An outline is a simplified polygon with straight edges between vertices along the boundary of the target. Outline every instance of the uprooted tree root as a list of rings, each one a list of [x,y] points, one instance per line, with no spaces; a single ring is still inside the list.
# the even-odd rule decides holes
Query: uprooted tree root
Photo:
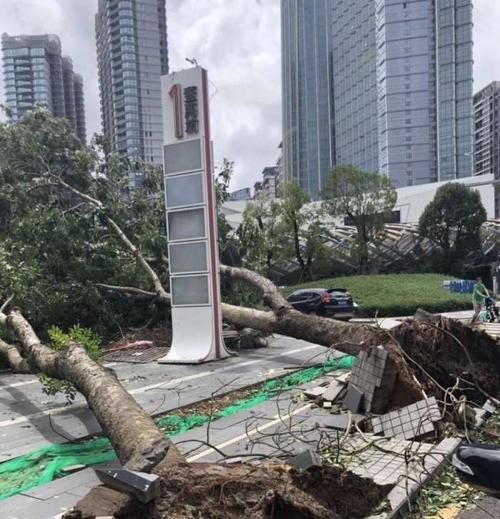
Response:
[[[223,465],[219,464],[182,464],[159,466],[156,471],[161,478],[162,484],[161,496],[151,505],[143,507],[132,501],[115,516],[120,519],[192,519],[196,518],[211,519],[302,519],[361,519],[381,505],[392,487],[388,486],[380,487],[371,481],[333,467],[316,467],[303,472],[299,472],[285,465],[264,465],[254,466],[246,464]],[[88,500],[89,496],[78,507],[83,513],[67,517],[90,519],[96,512],[107,513],[107,508],[101,509],[103,502],[118,498],[119,494],[104,488],[107,497],[100,496],[101,503]]]
[[[251,519],[263,518],[274,519],[284,518],[309,519],[356,519],[364,517],[381,503],[391,488],[379,487],[369,480],[362,479],[355,475],[332,467],[316,467],[304,472],[299,472],[284,465],[253,466],[244,464],[230,465],[206,464],[181,464],[159,473],[162,478],[162,495],[155,506],[154,519],[184,519],[196,517],[211,519],[234,519],[244,517]]]
[[[454,387],[459,380],[458,394],[465,388],[465,395],[470,399],[480,403],[489,395],[497,399],[500,392],[500,346],[495,340],[484,332],[475,330],[459,321],[439,316],[435,316],[419,311],[413,320],[404,323],[394,331],[395,339],[403,348],[408,360],[408,365],[415,374],[416,378],[425,384],[431,394],[437,391],[435,382],[445,389]]]

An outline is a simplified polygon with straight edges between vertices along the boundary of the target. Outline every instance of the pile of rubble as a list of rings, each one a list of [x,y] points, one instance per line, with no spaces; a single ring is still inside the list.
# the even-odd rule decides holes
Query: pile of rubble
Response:
[[[329,424],[332,429],[344,430],[350,425],[358,424],[364,432],[388,438],[397,438],[408,440],[428,438],[437,432],[436,424],[445,419],[446,409],[441,409],[435,397],[426,397],[424,393],[422,400],[407,406],[387,411],[387,395],[394,385],[396,374],[388,359],[387,351],[380,347],[368,352],[361,352],[358,356],[351,372],[335,373],[327,375],[320,380],[318,385],[303,390],[303,397],[313,401],[317,406],[327,410],[334,416]],[[467,409],[468,427],[478,427],[495,411],[495,407],[489,399],[480,410],[474,411]]]

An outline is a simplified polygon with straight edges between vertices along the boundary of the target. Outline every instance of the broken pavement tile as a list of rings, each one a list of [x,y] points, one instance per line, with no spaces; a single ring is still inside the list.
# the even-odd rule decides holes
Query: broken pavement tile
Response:
[[[159,476],[151,474],[131,471],[126,469],[102,469],[98,468],[94,470],[102,483],[113,489],[133,494],[137,499],[143,503],[148,503],[160,495],[161,489],[160,480]]]
[[[498,409],[490,399],[488,399],[481,408],[489,415],[491,415],[497,412]]]
[[[327,422],[327,428],[341,431],[345,431],[349,425],[349,415],[346,413],[342,413],[340,414],[331,416],[331,421]],[[351,415],[351,426],[359,422],[365,418],[361,415]]]
[[[347,384],[349,381],[351,374],[351,372],[347,372],[340,375],[336,375],[335,378],[337,381],[343,384]]]
[[[327,388],[321,386],[317,386],[310,389],[303,390],[303,394],[307,397],[313,399],[323,395]]]
[[[313,467],[318,467],[322,466],[322,461],[316,452],[310,449],[308,449],[300,453],[287,460],[286,459],[286,463],[292,466],[298,470],[307,470]]]
[[[326,401],[333,402],[339,395],[343,390],[344,389],[344,385],[336,381],[332,381],[328,387],[327,387],[325,392],[322,395],[322,399]]]
[[[380,416],[371,418],[372,427],[375,434],[381,434],[387,437],[400,437],[408,440],[413,439],[434,431],[434,422],[441,420],[441,414],[436,399],[433,397],[427,400],[422,400],[413,404]]]
[[[353,413],[357,413],[360,411],[364,396],[362,391],[355,386],[354,384],[350,383],[348,387],[347,393],[342,404]]]
[[[349,385],[353,385],[364,394],[363,408],[365,412],[380,414],[386,411],[388,400],[388,396],[392,391],[395,381],[397,372],[385,349],[381,346],[369,350],[360,352],[357,357],[352,370]]]

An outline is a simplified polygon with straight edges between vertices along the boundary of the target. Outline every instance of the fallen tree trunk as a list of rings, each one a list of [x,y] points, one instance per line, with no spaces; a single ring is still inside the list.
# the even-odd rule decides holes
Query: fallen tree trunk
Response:
[[[359,351],[383,344],[398,371],[399,385],[397,389],[411,395],[409,399],[415,398],[422,393],[422,384],[418,382],[423,375],[426,382],[431,379],[434,384],[446,388],[453,379],[461,378],[465,372],[474,378],[474,386],[479,392],[490,393],[496,396],[500,389],[500,354],[498,346],[483,334],[479,334],[459,323],[453,325],[442,319],[439,324],[431,323],[403,323],[391,333],[366,326],[351,324],[303,314],[293,309],[271,281],[247,269],[221,266],[221,273],[258,288],[271,311],[266,311],[223,304],[222,309],[225,321],[239,328],[250,327],[264,332],[281,334],[337,349],[346,353],[356,355]],[[106,287],[126,294],[144,299],[149,295],[160,304],[170,304],[170,295],[164,288],[158,276],[137,247],[133,244],[120,227],[108,214],[100,201],[83,193],[49,172],[49,177],[63,189],[67,190],[101,211],[111,229],[151,280],[155,292],[149,292],[131,287]],[[473,351],[465,356],[471,342]],[[450,334],[456,336],[456,340],[450,340]],[[436,350],[436,344],[443,347]]]
[[[7,353],[12,353],[12,348],[16,349],[17,355],[10,355],[9,360],[15,359],[15,366],[31,365],[35,370],[53,378],[71,382],[86,399],[102,429],[111,442],[122,464],[131,470],[149,471],[168,455],[182,458],[175,447],[160,431],[152,419],[125,390],[112,371],[103,367],[89,358],[83,347],[76,343],[68,344],[64,351],[56,351],[42,344],[33,329],[19,311],[13,311],[8,315],[0,314],[0,323],[15,333],[19,341],[19,349],[9,346]]]
[[[302,314],[293,309],[272,282],[246,269],[221,267],[224,274],[259,288],[270,311],[239,307],[227,304],[223,305],[224,320],[238,327],[248,327],[301,339],[352,354],[381,345],[387,350],[397,370],[398,380],[393,394],[398,396],[398,406],[420,398],[424,387],[445,391],[459,380],[476,389],[478,395],[483,397],[490,392],[496,396],[500,389],[500,352],[498,346],[484,336],[462,326],[451,324],[444,320],[435,323],[430,319],[403,323],[392,332]],[[173,474],[168,468],[170,464],[182,459],[177,450],[160,432],[147,414],[128,394],[116,379],[112,372],[91,361],[78,344],[70,344],[64,352],[56,352],[42,344],[31,327],[19,312],[13,311],[8,317],[0,313],[0,323],[14,331],[20,342],[20,360],[9,347],[1,349],[20,369],[28,365],[54,378],[70,381],[85,397],[124,465],[135,470],[149,470],[159,463],[166,467],[165,478]],[[154,299],[161,304],[170,304],[170,296],[162,285],[159,277],[118,225],[107,213],[101,202],[78,191],[54,175],[50,175],[60,188],[67,190],[98,209],[124,246],[150,278],[154,293],[132,287],[101,287],[107,290],[118,290],[129,296]],[[191,481],[183,477],[185,473],[204,477],[195,467],[191,471],[178,464],[176,471],[182,488],[172,488],[173,503]],[[224,487],[231,469],[218,466],[216,476],[220,476]],[[271,498],[269,502],[272,509],[277,501]]]
[[[240,268],[221,266],[221,272],[235,280],[243,281],[257,288],[262,292],[264,301],[273,311],[268,311],[235,306],[228,304],[222,304],[223,317],[226,322],[238,328],[253,328],[264,332],[284,335],[336,349],[347,354],[356,355],[361,351],[381,345],[387,350],[398,374],[398,378],[392,396],[388,396],[388,408],[406,405],[422,398],[423,391],[440,396],[449,388],[456,384],[457,379],[461,379],[467,387],[460,386],[470,396],[481,402],[487,395],[496,398],[500,392],[500,347],[491,337],[453,319],[432,316],[421,311],[417,315],[417,319],[404,321],[390,332],[370,326],[348,323],[301,313],[292,308],[272,282],[253,272]],[[170,304],[170,296],[166,294],[159,298],[155,292],[149,292],[149,297],[163,304]],[[121,287],[106,287],[113,290],[122,291]],[[144,298],[147,293],[141,290],[139,295]],[[124,292],[130,293],[131,288],[124,288]]]

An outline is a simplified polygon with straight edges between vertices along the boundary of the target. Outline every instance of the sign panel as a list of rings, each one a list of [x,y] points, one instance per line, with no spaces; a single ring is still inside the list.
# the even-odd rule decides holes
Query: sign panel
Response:
[[[229,356],[223,341],[217,236],[217,226],[212,151],[210,135],[208,79],[206,70],[196,67],[162,77],[163,120],[164,132],[164,162],[168,242],[172,299],[172,322],[173,332],[172,345],[168,355],[158,361],[161,363],[198,363],[220,359]]]

